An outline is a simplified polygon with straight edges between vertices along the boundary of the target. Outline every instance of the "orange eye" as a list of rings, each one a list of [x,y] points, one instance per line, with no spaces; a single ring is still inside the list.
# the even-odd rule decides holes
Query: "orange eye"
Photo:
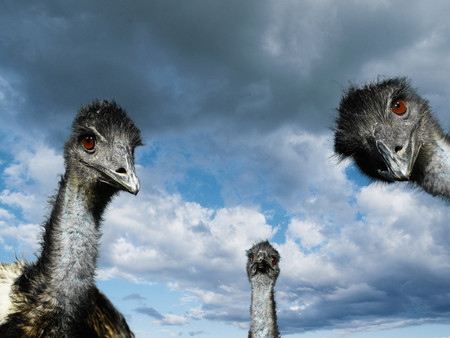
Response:
[[[250,261],[253,262],[254,258],[255,257],[251,254],[249,257]]]
[[[95,147],[96,144],[95,137],[91,135],[90,135],[83,137],[82,142],[83,145],[86,150],[92,151]]]
[[[406,114],[407,109],[406,105],[404,101],[399,99],[394,102],[391,108],[394,113],[398,115],[403,115],[405,112]]]
[[[277,262],[277,260],[274,256],[272,259],[272,265],[275,265]]]

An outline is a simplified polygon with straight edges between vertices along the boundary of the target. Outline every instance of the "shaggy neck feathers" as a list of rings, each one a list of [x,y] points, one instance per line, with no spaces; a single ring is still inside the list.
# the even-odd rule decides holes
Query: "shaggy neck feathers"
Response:
[[[450,143],[447,137],[438,137],[429,147],[430,149],[426,151],[427,153],[428,161],[425,161],[421,170],[422,174],[417,178],[417,182],[423,187],[425,191],[434,195],[445,197],[450,200]]]
[[[276,306],[274,298],[274,288],[275,282],[267,274],[256,274],[251,280],[252,293],[251,298],[251,321],[249,337],[254,338],[275,338],[280,337],[276,320]]]
[[[26,293],[36,295],[35,299],[50,310],[52,310],[59,319],[62,330],[69,329],[75,319],[89,301],[90,293],[94,286],[95,271],[98,254],[98,244],[100,236],[99,228],[102,214],[106,205],[113,193],[109,192],[106,199],[104,195],[100,198],[99,194],[100,186],[94,187],[87,186],[74,175],[70,175],[68,170],[65,177],[61,179],[59,190],[50,219],[46,223],[45,228],[42,253],[33,267],[27,275],[32,282],[25,285]]]
[[[50,240],[48,247],[49,253],[49,259],[46,271],[49,278],[49,285],[62,309],[66,311],[68,315],[73,315],[76,310],[74,306],[80,302],[76,299],[87,297],[89,289],[94,285],[94,276],[98,253],[99,229],[99,219],[95,219],[91,209],[87,206],[86,193],[69,178],[69,181],[61,186],[61,197],[57,203],[62,203],[57,209],[61,212],[55,219],[55,224],[48,228]]]

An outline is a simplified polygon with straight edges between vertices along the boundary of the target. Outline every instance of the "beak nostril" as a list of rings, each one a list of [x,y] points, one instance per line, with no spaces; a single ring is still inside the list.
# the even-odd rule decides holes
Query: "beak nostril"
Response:
[[[126,174],[126,170],[124,168],[120,168],[116,170],[116,173],[122,174]]]
[[[397,153],[401,151],[403,147],[401,146],[396,146],[394,150],[395,150],[396,154]]]

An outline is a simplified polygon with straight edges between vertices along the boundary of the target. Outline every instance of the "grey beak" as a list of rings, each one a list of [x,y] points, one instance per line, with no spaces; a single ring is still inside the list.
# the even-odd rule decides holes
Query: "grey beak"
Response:
[[[100,166],[96,168],[99,170],[109,178],[109,183],[113,183],[119,187],[119,188],[135,195],[139,192],[140,188],[140,182],[136,174],[131,151],[120,145],[116,145],[116,149],[114,157],[110,159],[111,163],[107,166]],[[114,171],[108,168],[116,168]]]
[[[391,140],[380,138],[376,139],[376,146],[388,169],[387,171],[378,170],[378,173],[386,179],[391,181],[400,180],[409,180],[416,160],[422,145],[421,143],[417,142],[417,128],[416,126],[406,138],[400,144],[400,146],[393,146],[394,142]]]

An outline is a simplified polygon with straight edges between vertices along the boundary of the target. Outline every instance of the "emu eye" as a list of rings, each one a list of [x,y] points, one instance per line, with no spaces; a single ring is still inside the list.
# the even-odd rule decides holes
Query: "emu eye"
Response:
[[[253,254],[252,253],[249,257],[250,261],[253,262],[254,258]]]
[[[407,109],[406,105],[404,101],[399,99],[399,100],[394,101],[391,108],[394,113],[398,115],[403,115],[405,112],[406,114]]]
[[[275,265],[277,262],[277,260],[274,256],[272,259],[272,265]]]
[[[92,135],[87,135],[83,137],[82,142],[83,145],[86,150],[90,151],[94,150],[96,144],[96,140],[94,136]]]

